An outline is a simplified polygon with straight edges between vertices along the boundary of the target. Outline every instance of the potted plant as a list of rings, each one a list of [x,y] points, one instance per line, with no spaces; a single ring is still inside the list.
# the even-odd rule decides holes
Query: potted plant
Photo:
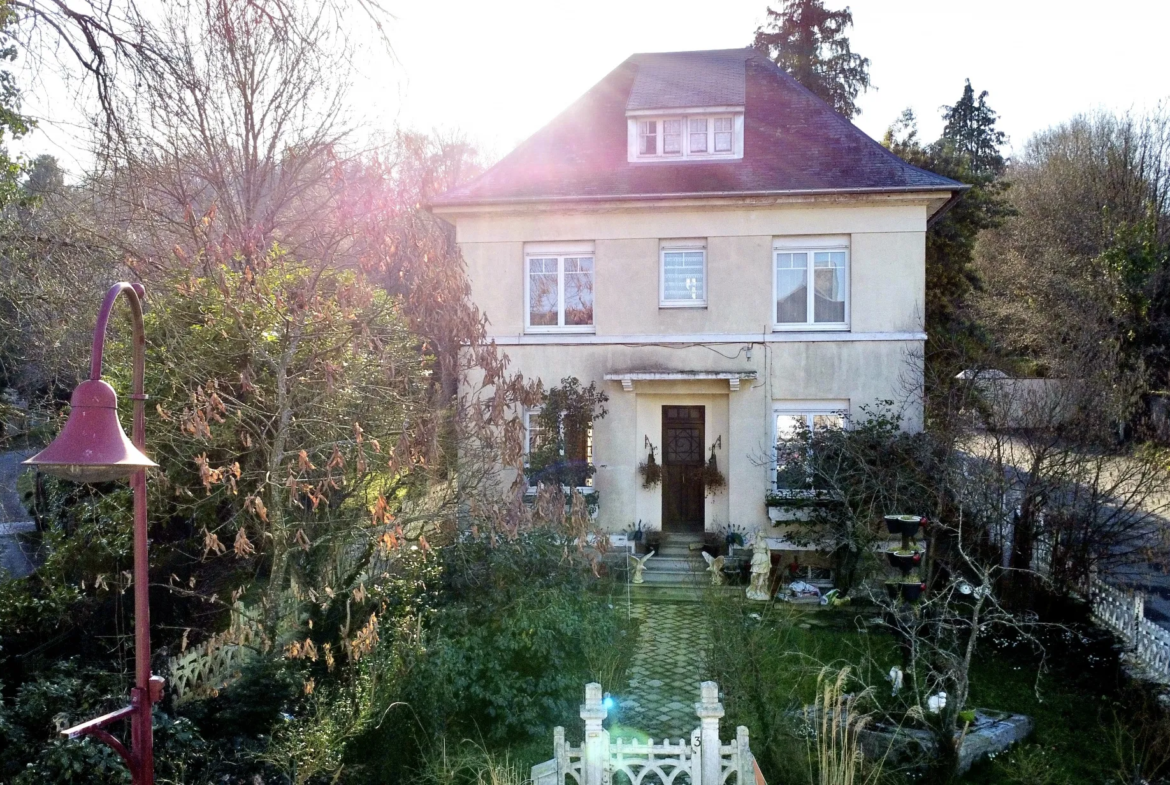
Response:
[[[901,535],[905,537],[912,538],[916,536],[920,526],[926,522],[926,519],[920,516],[910,515],[886,515],[884,517],[889,533]]]
[[[643,523],[639,520],[628,534],[628,538],[634,545],[636,553],[641,554],[646,552],[644,541],[645,537],[645,532],[643,527]]]
[[[918,600],[927,586],[917,578],[912,580],[905,580],[900,583],[901,594],[904,599],[909,602],[914,602]]]
[[[915,549],[904,550],[901,549],[887,552],[887,556],[891,566],[901,570],[904,575],[909,573],[910,570],[916,568],[921,562],[922,558],[922,554],[921,550]]]
[[[729,523],[724,530],[725,543],[729,552],[732,546],[741,547],[745,546],[744,532],[744,528]]]
[[[656,449],[653,445],[649,445],[649,454],[647,460],[639,464],[638,470],[642,478],[642,488],[649,489],[654,487],[661,483],[662,477],[662,470],[661,465],[657,463],[655,455]]]

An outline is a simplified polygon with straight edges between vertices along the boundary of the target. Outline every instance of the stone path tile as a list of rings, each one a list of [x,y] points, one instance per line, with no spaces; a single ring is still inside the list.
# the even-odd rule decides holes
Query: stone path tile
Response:
[[[618,697],[616,722],[625,728],[639,731],[653,738],[689,739],[691,731],[699,725],[694,710],[704,669],[704,657],[708,641],[702,606],[698,604],[664,603],[637,603],[632,606],[632,614],[642,621],[637,650],[628,672],[629,684]]]

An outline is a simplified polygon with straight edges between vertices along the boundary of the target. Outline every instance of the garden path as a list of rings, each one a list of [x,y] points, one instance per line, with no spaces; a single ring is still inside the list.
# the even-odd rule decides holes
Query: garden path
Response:
[[[691,731],[699,725],[693,706],[698,699],[708,641],[703,605],[696,603],[635,602],[630,606],[632,614],[641,621],[638,645],[628,672],[628,686],[616,698],[618,703],[616,722],[625,729],[638,731],[652,738],[689,739]]]

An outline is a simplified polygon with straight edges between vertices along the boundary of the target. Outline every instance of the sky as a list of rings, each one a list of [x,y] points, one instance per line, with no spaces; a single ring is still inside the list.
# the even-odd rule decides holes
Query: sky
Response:
[[[727,48],[746,45],[765,17],[767,0],[742,0],[650,2],[646,0],[592,0],[588,3],[559,0],[412,0],[388,3],[395,18],[388,29],[394,57],[369,40],[366,20],[354,15],[354,40],[360,42],[351,94],[352,122],[363,129],[389,131],[396,126],[463,133],[495,160],[544,125],[632,53]],[[1165,68],[1165,31],[1170,28],[1170,0],[1111,0],[1107,3],[1066,0],[851,0],[855,26],[849,33],[854,51],[870,59],[874,89],[860,97],[857,126],[878,140],[905,107],[915,110],[923,139],[934,139],[941,130],[940,107],[956,102],[968,77],[998,113],[1011,150],[1018,151],[1032,134],[1087,110],[1149,111],[1170,95],[1170,69]],[[54,153],[75,174],[87,164],[77,100],[47,78],[26,96],[26,109],[40,119],[41,129],[16,147],[23,154]],[[827,8],[843,8],[844,2],[825,0]]]

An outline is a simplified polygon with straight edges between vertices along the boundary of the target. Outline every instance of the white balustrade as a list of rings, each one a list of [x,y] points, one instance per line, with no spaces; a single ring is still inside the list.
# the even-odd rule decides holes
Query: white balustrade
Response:
[[[1123,590],[1112,586],[1095,577],[1090,583],[1089,597],[1092,620],[1115,634],[1128,649],[1133,661],[1144,669],[1148,675],[1160,681],[1170,683],[1170,632],[1144,617],[1145,596],[1139,592]]]
[[[607,714],[600,685],[592,682],[586,686],[586,701],[581,707],[581,716],[585,725],[585,740],[579,747],[566,743],[564,728],[554,728],[554,758],[532,768],[531,778],[534,785],[658,785],[752,785],[754,778],[748,728],[738,726],[736,738],[724,745],[719,738],[719,722],[724,713],[715,681],[701,684],[701,699],[695,705],[701,726],[693,730],[689,741],[664,739],[657,743],[653,740],[612,739],[602,725]]]

